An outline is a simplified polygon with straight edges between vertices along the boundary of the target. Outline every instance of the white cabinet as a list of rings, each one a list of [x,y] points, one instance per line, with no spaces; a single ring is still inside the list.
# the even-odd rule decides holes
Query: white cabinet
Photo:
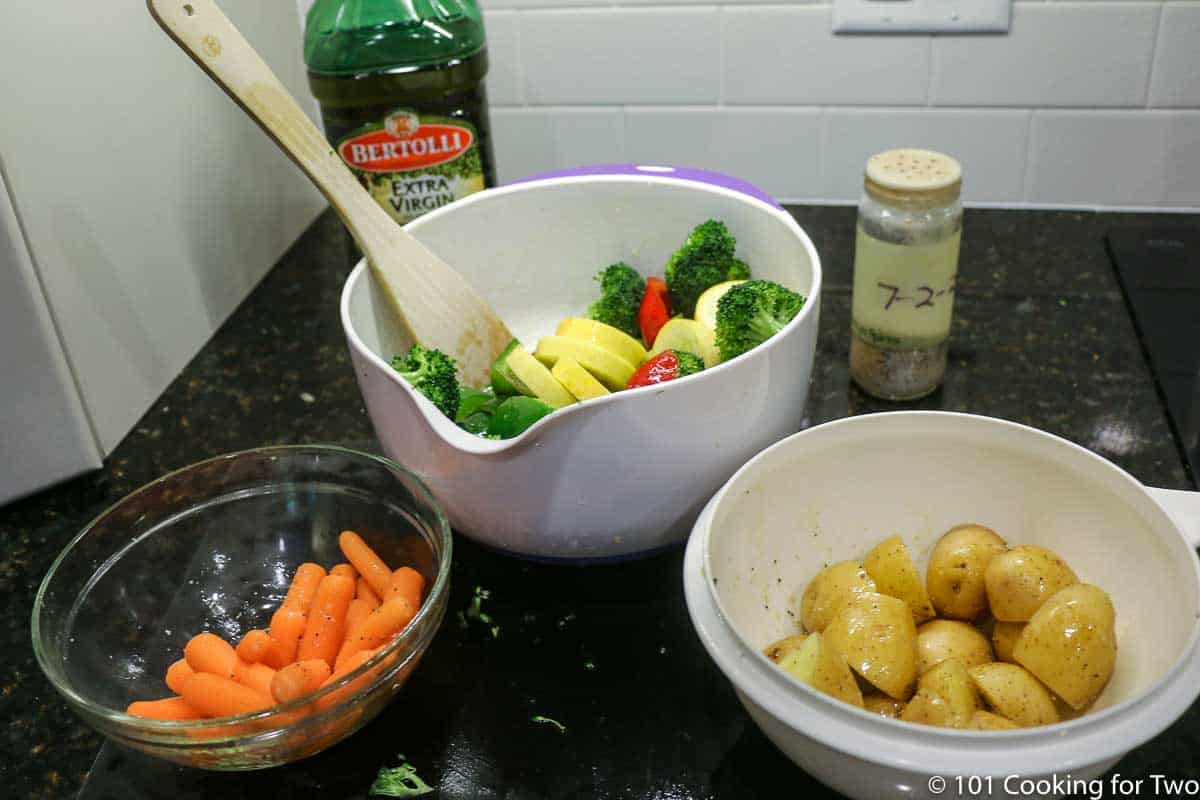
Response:
[[[143,3],[84,3],[74,0],[8,4],[0,32],[0,154],[19,227],[9,218],[8,239],[18,230],[24,240],[7,244],[0,295],[6,340],[20,307],[25,318],[39,320],[37,342],[24,344],[29,370],[41,359],[56,361],[33,385],[20,373],[0,372],[0,462],[13,462],[10,452],[37,459],[40,440],[46,468],[29,472],[40,484],[93,465],[116,446],[154,400],[325,205],[300,172],[152,21]],[[221,5],[306,109],[313,109],[304,73],[296,4],[226,0]],[[32,434],[54,428],[65,413],[79,451],[71,459],[58,459],[61,440]],[[0,471],[0,502],[34,488]],[[8,263],[24,250],[22,273]],[[10,360],[15,343],[5,342],[0,356]],[[30,423],[28,415],[41,411],[47,415]]]
[[[23,237],[3,179],[3,170],[0,164],[0,503],[34,490],[46,484],[100,466],[101,453],[93,435]]]

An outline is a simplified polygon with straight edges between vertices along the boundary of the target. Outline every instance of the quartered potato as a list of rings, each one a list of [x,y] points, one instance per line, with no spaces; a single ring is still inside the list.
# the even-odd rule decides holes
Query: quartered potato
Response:
[[[917,628],[917,638],[918,673],[923,674],[947,659],[956,659],[967,669],[992,661],[992,649],[986,637],[974,627],[964,622],[951,620],[930,620]]]
[[[908,703],[900,716],[902,720],[941,727],[962,728],[967,727],[974,713],[981,708],[975,687],[965,666],[956,659],[946,659],[921,676],[916,693]]]
[[[898,534],[881,542],[868,553],[863,563],[866,572],[875,583],[878,592],[904,601],[909,605],[917,625],[933,617],[935,613],[920,573],[903,541]]]
[[[980,665],[969,670],[970,677],[988,704],[995,712],[1022,727],[1031,727],[1054,723],[1059,721],[1053,698],[1043,685],[1028,671],[1020,665],[995,662],[990,664]]]
[[[1010,720],[991,712],[981,710],[977,710],[972,716],[966,728],[976,730],[1008,730],[1019,729],[1020,726]]]
[[[1104,688],[1112,674],[1117,652],[1115,633],[1115,612],[1108,594],[1097,587],[1086,584],[1075,584],[1062,589],[1049,596],[1028,622],[1014,646],[1012,657],[1076,710],[1089,706]]]
[[[846,601],[824,630],[823,642],[846,660],[852,669],[877,689],[898,700],[907,700],[912,694],[917,677],[916,630],[909,605],[896,598],[872,592],[859,592]]]
[[[858,707],[863,707],[863,697],[856,681],[845,659],[823,643],[821,634],[815,633],[808,636],[800,647],[785,654],[779,662],[780,666],[799,680],[822,692]]]
[[[990,560],[984,574],[987,598],[993,615],[1000,622],[1027,622],[1046,599],[1062,588],[1079,582],[1077,576],[1061,558],[1051,551],[1036,545],[1022,545],[1011,549]]]
[[[880,692],[873,690],[863,694],[863,707],[869,712],[894,719],[898,719],[905,707],[905,703],[894,699]]]
[[[876,586],[859,561],[843,561],[824,568],[809,582],[802,595],[800,607],[800,620],[805,630],[811,632],[822,632],[842,606],[860,592],[876,592]]]
[[[787,654],[792,651],[799,649],[807,637],[806,633],[797,635],[789,636],[772,643],[765,648],[763,652],[766,657],[772,661],[777,663]]]
[[[951,527],[933,547],[925,582],[900,536],[892,536],[873,547],[862,561],[841,561],[825,568],[789,599],[805,633],[784,637],[763,650],[768,659],[817,690],[878,715],[919,724],[969,730],[994,731],[1047,725],[1086,714],[1111,677],[1116,660],[1115,612],[1108,594],[1094,586],[1083,583],[1057,554],[1036,545],[1009,546],[998,534],[980,524]]]
[[[972,524],[957,526],[946,533],[935,546],[930,557],[926,581],[928,595],[939,616],[966,621],[977,619],[987,608],[987,598],[984,580],[985,569],[993,558],[1007,549],[1007,544],[998,534],[983,525]]]
[[[992,631],[991,640],[996,660],[1013,663],[1014,659],[1012,653],[1015,644],[1025,627],[1026,623],[1016,622],[996,622]]]

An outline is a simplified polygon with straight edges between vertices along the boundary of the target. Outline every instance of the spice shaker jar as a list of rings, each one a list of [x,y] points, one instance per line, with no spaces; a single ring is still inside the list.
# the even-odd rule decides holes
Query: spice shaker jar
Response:
[[[855,250],[850,357],[850,376],[866,393],[888,400],[912,400],[933,392],[942,382],[946,366],[962,224],[961,167],[955,159],[934,151],[907,148],[882,152],[868,159],[858,215]]]

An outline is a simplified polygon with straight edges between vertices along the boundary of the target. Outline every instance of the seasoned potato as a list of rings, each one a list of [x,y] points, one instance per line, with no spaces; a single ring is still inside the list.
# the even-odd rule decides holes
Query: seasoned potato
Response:
[[[916,630],[911,611],[907,604],[896,598],[872,592],[856,593],[844,604],[824,631],[824,643],[847,660],[851,668],[876,688],[897,700],[907,700],[912,694],[917,677]]]
[[[883,541],[870,551],[864,560],[863,565],[867,573],[874,581],[879,593],[898,598],[910,605],[916,624],[932,618],[935,612],[930,602],[922,577],[901,537],[896,535]]]
[[[797,635],[789,636],[774,642],[766,647],[763,652],[766,657],[775,662],[779,662],[787,653],[799,649],[807,637],[806,633]]]
[[[1024,728],[1054,723],[1059,720],[1052,697],[1043,685],[1028,671],[1020,665],[995,662],[975,667],[969,670],[970,677],[988,704],[997,713]]]
[[[1053,552],[1036,545],[1022,545],[1011,549],[990,560],[984,574],[987,599],[993,615],[1000,622],[1027,622],[1048,597],[1066,586],[1078,583],[1078,577],[1063,560]]]
[[[977,694],[966,667],[959,660],[951,658],[943,661],[921,676],[916,693],[906,706],[900,718],[906,721],[942,727],[965,728],[980,705]]]
[[[867,711],[894,719],[898,719],[905,707],[905,703],[894,699],[880,692],[873,690],[863,694],[863,706]]]
[[[991,639],[996,660],[1005,662],[1014,663],[1014,659],[1012,655],[1013,648],[1018,638],[1025,627],[1026,623],[1014,622],[996,622],[993,628]]]
[[[928,595],[937,613],[946,618],[971,621],[980,616],[987,609],[987,599],[984,581],[985,570],[992,558],[1008,549],[1006,542],[992,530],[981,525],[971,524],[954,527],[939,540],[931,554],[926,579]]]
[[[807,637],[800,648],[789,652],[779,662],[781,667],[800,680],[818,690],[855,706],[863,707],[863,697],[856,681],[845,659],[823,643],[821,634],[815,633]]]
[[[953,657],[969,668],[992,661],[992,649],[986,637],[974,627],[961,621],[945,620],[932,620],[920,626],[917,630],[917,643],[918,673],[923,674],[938,664]]]
[[[1086,706],[1080,709],[1075,709],[1058,695],[1054,694],[1055,707],[1061,721],[1066,721],[1080,717],[1087,713],[1091,706]]]
[[[858,561],[843,561],[824,568],[809,582],[802,595],[800,607],[800,620],[805,630],[811,633],[823,631],[844,603],[859,593],[876,591],[876,585]]]
[[[1115,634],[1115,612],[1108,594],[1097,587],[1086,584],[1076,584],[1061,589],[1047,599],[1029,621],[1014,646],[1013,655],[1015,661],[1023,666],[1075,709],[1082,709],[1094,701],[1111,677],[1117,653]]]
[[[1008,719],[988,711],[981,710],[977,710],[972,716],[967,728],[975,730],[1005,730],[1018,729],[1020,726]]]
[[[817,666],[817,658],[820,654],[820,642],[812,639],[815,635],[805,636],[805,642],[799,647],[788,650],[776,662],[780,668],[805,683],[810,683]]]

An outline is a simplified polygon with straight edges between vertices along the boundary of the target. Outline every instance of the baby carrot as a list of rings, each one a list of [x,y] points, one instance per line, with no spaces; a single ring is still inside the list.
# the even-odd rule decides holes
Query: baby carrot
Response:
[[[188,720],[201,719],[205,716],[180,697],[174,696],[153,701],[137,701],[130,703],[126,710],[127,714],[138,717],[161,720]]]
[[[386,564],[363,540],[359,535],[352,531],[343,531],[339,537],[339,545],[346,558],[367,581],[375,593],[382,598],[386,590],[391,573]]]
[[[344,631],[345,637],[349,637],[363,620],[368,616],[379,606],[378,602],[372,599],[356,598],[351,602],[346,615]]]
[[[284,606],[299,608],[303,613],[307,614],[312,603],[321,580],[325,577],[326,573],[325,569],[319,565],[310,562],[301,564],[297,569],[287,593],[283,601]]]
[[[236,648],[236,652],[239,658],[248,663],[256,663],[262,661],[273,646],[272,639],[266,631],[254,629],[247,632],[239,642]]]
[[[306,615],[299,608],[283,605],[273,614],[270,625],[270,635],[274,645],[263,662],[274,668],[280,668],[294,661],[298,645],[306,626]]]
[[[330,569],[330,574],[344,575],[356,581],[358,577],[358,573],[352,565],[345,563],[339,563]]]
[[[234,680],[242,685],[247,686],[265,694],[270,694],[271,683],[277,671],[263,663],[249,663],[238,659],[235,665]]]
[[[306,627],[299,644],[296,658],[300,661],[317,658],[323,659],[332,667],[345,634],[345,618],[355,590],[355,581],[343,575],[330,574],[323,578],[319,586],[308,617]]]
[[[235,665],[238,659],[234,647],[213,633],[206,632],[195,635],[184,648],[184,656],[189,667],[196,672],[210,673],[228,678],[233,678]]]
[[[180,692],[184,680],[192,674],[194,674],[194,669],[188,665],[186,659],[181,658],[169,666],[166,672],[165,681],[168,687],[177,694]]]
[[[336,704],[355,693],[373,678],[377,669],[356,679],[345,686],[340,688],[317,700],[314,705],[320,710]],[[351,655],[333,671],[329,678],[322,683],[322,688],[338,680],[359,667],[376,654],[377,650],[371,649],[357,651]]]
[[[263,710],[274,705],[274,701],[271,696],[222,676],[209,673],[198,672],[184,682],[182,696],[188,704],[206,716],[223,717]]]
[[[345,637],[339,647],[337,662],[341,662],[344,650],[348,656],[350,651],[346,650],[349,641],[355,634],[359,626],[379,605],[372,594],[372,599],[368,599],[356,597],[351,603],[347,612],[344,629]]]
[[[403,597],[394,597],[378,607],[363,621],[349,638],[339,654],[339,658],[347,658],[361,651],[375,649],[385,644],[408,624],[416,614],[416,608]]]
[[[361,576],[357,579],[356,598],[360,599],[371,600],[376,607],[380,603],[380,599],[366,579]]]
[[[330,676],[332,671],[327,662],[322,659],[309,659],[288,665],[276,673],[271,684],[271,694],[278,703],[285,703],[317,690]]]
[[[399,568],[392,573],[387,590],[383,598],[384,601],[396,596],[402,596],[415,608],[420,608],[424,586],[424,577],[413,568],[405,566]]]

